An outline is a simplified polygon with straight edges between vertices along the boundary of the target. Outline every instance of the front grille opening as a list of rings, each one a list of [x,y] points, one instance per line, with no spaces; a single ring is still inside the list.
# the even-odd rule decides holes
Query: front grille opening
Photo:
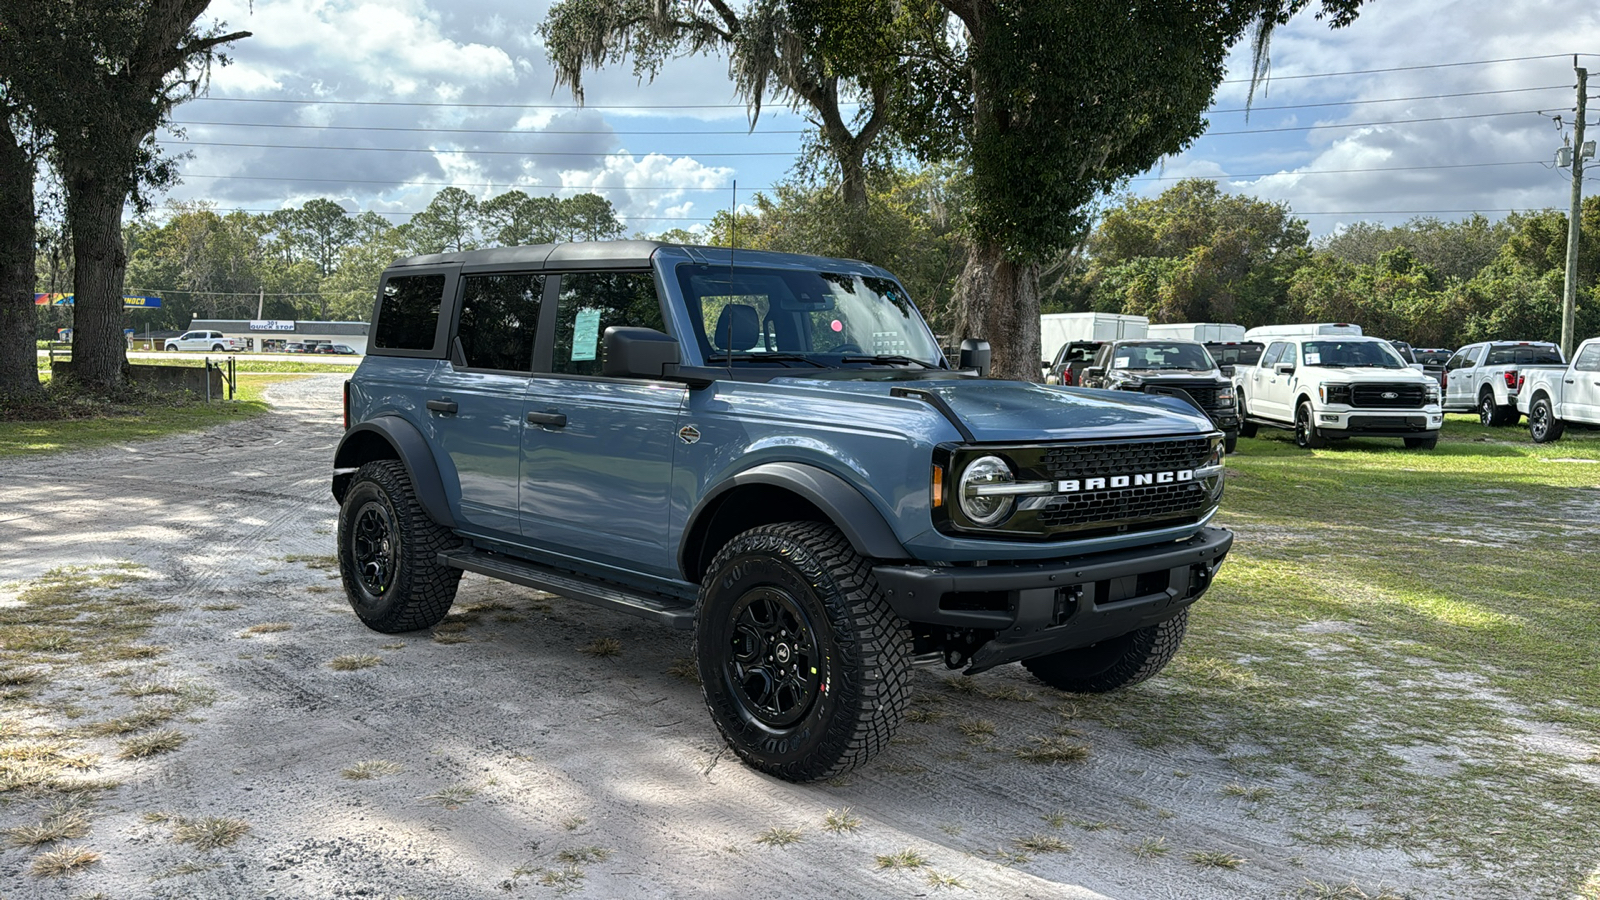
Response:
[[[1169,587],[1170,575],[1166,569],[1122,577],[1096,582],[1096,606],[1103,606],[1163,592]]]
[[[1064,528],[1100,522],[1171,517],[1207,507],[1210,503],[1210,496],[1198,482],[1186,482],[1178,484],[1089,492],[1053,499],[1039,512],[1039,522],[1048,528]]]
[[[1007,612],[1011,606],[1009,591],[990,591],[984,592],[968,591],[947,593],[942,597],[939,605],[941,610],[956,611],[986,611]]]

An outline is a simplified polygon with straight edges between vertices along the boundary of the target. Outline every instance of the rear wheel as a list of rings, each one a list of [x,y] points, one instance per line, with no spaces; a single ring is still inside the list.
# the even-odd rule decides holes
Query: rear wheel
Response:
[[[860,766],[887,745],[903,717],[910,695],[910,635],[874,581],[869,566],[833,526],[806,521],[759,526],[735,537],[717,553],[703,581],[696,621],[696,653],[705,700],[715,724],[736,753],[752,767],[787,780],[801,782],[832,776]]]
[[[1304,401],[1298,407],[1295,420],[1295,444],[1304,449],[1321,449],[1327,445],[1327,441],[1318,431],[1315,425],[1312,407],[1309,401]]]
[[[1544,443],[1558,440],[1564,432],[1564,423],[1554,415],[1550,399],[1541,395],[1533,401],[1528,414],[1528,421],[1531,437],[1535,443]]]
[[[1480,398],[1478,410],[1481,424],[1487,427],[1497,427],[1515,424],[1519,414],[1514,406],[1507,407],[1496,404],[1492,392],[1485,390]]]
[[[451,532],[432,521],[417,499],[403,463],[393,460],[379,460],[363,464],[354,476],[341,505],[338,532],[338,555],[343,583],[354,611],[367,627],[387,634],[429,628],[443,619],[453,601],[462,571],[437,562],[437,554],[457,544]]]
[[[1060,690],[1078,693],[1104,693],[1136,684],[1156,675],[1175,655],[1185,634],[1188,612],[1187,608],[1173,618],[1088,647],[1063,651],[1022,661],[1023,667],[1046,684]]]

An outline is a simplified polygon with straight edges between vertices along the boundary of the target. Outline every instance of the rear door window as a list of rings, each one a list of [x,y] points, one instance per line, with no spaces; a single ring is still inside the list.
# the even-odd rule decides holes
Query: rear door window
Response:
[[[541,305],[546,281],[543,275],[522,273],[496,274],[464,276],[456,339],[452,347],[452,361],[465,368],[524,373],[531,371]]]
[[[1600,343],[1595,343],[1587,346],[1579,353],[1574,363],[1574,369],[1579,371],[1600,372]]]

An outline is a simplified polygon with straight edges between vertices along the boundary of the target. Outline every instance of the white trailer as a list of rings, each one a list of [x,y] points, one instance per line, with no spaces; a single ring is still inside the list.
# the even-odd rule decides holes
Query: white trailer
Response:
[[[1150,320],[1144,316],[1091,312],[1050,314],[1041,315],[1041,347],[1044,353],[1056,353],[1064,345],[1075,342],[1146,338]]]
[[[1245,327],[1235,324],[1207,323],[1180,323],[1176,324],[1153,324],[1148,327],[1148,337],[1154,339],[1188,340],[1202,343],[1213,342],[1236,342],[1244,340],[1246,331]]]
[[[1262,326],[1247,330],[1244,334],[1244,339],[1260,341],[1269,338],[1330,335],[1359,336],[1363,334],[1361,326],[1348,323],[1307,323],[1301,324]]]

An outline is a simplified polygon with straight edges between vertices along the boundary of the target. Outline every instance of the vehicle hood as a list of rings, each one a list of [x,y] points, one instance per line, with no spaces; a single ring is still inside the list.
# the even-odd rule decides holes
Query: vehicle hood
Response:
[[[1214,369],[1118,369],[1112,371],[1111,377],[1119,377],[1130,380],[1146,381],[1175,380],[1192,381],[1198,379],[1224,381],[1219,371]]]
[[[1436,381],[1412,366],[1388,369],[1374,368],[1342,368],[1317,366],[1315,367],[1301,367],[1300,371],[1313,374],[1308,376],[1324,382],[1343,382],[1358,383],[1381,382],[1415,382],[1424,384]]]
[[[1180,399],[1125,392],[1049,386],[1013,381],[941,377],[925,379],[861,380],[795,378],[781,380],[793,385],[858,396],[864,400],[880,397],[907,402],[890,394],[898,388],[938,395],[978,442],[995,443],[1107,439],[1202,434],[1216,430],[1208,418]],[[933,404],[927,404],[931,412],[938,413]],[[925,402],[912,397],[909,402]]]

